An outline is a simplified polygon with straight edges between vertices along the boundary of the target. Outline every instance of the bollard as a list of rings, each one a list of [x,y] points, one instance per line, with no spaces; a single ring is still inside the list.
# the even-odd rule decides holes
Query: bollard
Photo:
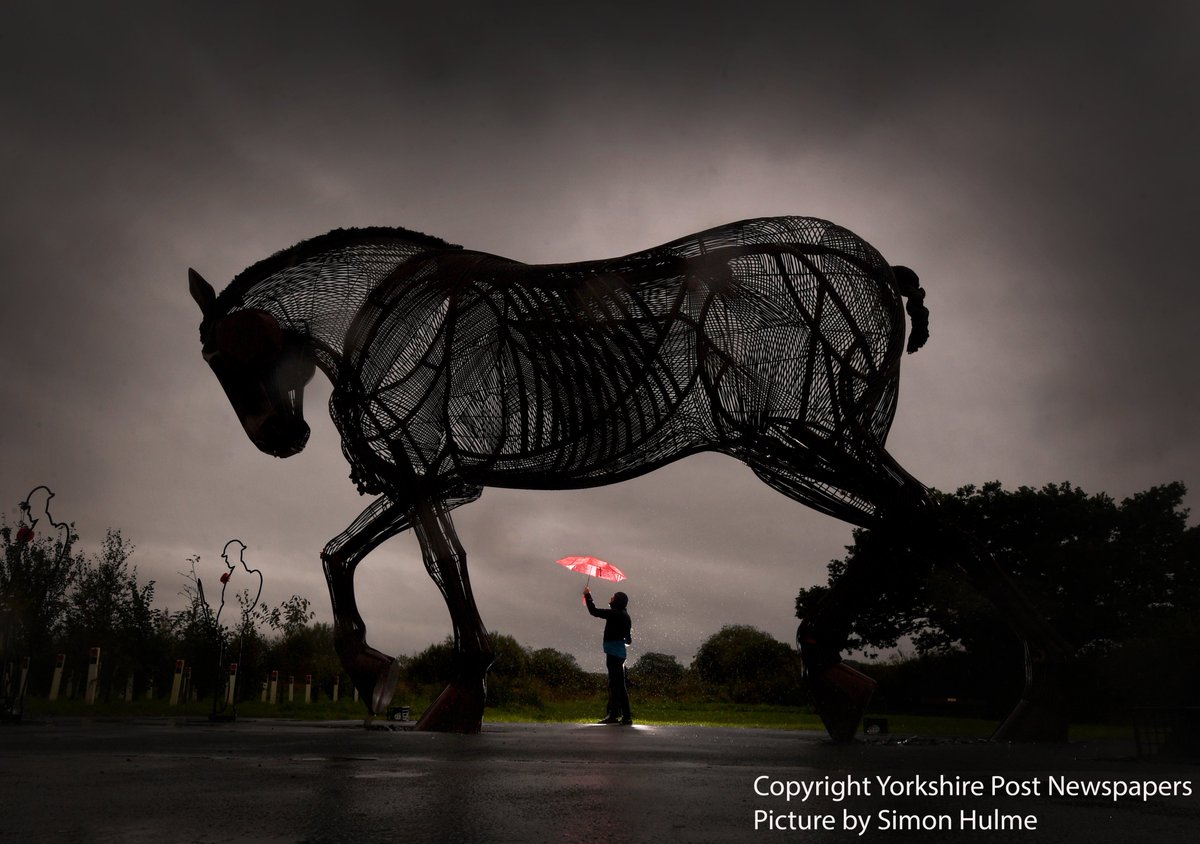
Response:
[[[169,702],[169,706],[176,706],[179,702],[182,689],[184,672],[185,660],[178,658],[175,662],[175,668]]]
[[[332,690],[332,702],[337,703],[339,698],[340,675],[334,679]]]
[[[183,685],[182,698],[185,703],[192,699],[192,692],[191,681],[192,667],[188,666],[184,668],[183,681]]]
[[[88,668],[87,683],[85,691],[85,704],[90,705],[95,703],[98,691],[98,686],[100,663],[100,647],[94,647],[89,650],[89,663]]]
[[[124,699],[127,702],[133,702],[134,696],[134,678],[131,673],[127,678]]]
[[[311,704],[312,700],[312,675],[308,673],[305,677],[305,704]]]
[[[273,705],[277,704],[278,700],[278,670],[271,670],[270,675],[269,703]]]
[[[56,655],[55,667],[49,694],[49,701],[56,701],[60,690],[66,655],[61,653]]]
[[[238,665],[237,663],[231,663],[229,669],[226,693],[226,705],[231,706],[234,704],[236,695],[236,688]]]
[[[149,701],[153,701],[155,696],[155,689],[154,680],[152,677],[148,682],[145,695],[145,700]]]
[[[295,680],[294,675],[289,675],[288,680],[288,702],[293,704],[294,700],[294,688]]]
[[[268,681],[262,681],[261,686],[261,691],[260,702],[266,703],[267,699],[268,691]]]

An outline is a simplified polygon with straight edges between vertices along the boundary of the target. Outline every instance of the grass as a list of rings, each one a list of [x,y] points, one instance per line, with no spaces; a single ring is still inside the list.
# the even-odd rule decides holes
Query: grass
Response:
[[[731,727],[824,731],[820,720],[810,707],[648,699],[634,702],[635,718],[641,724]],[[25,702],[26,718],[61,717],[162,717],[207,718],[212,708],[210,699],[171,707],[164,700],[99,702],[89,706],[78,700],[52,702],[32,697]],[[501,707],[487,707],[483,720],[493,723],[591,723],[604,714],[605,696],[597,695],[580,699],[544,702],[539,706],[514,704]],[[998,724],[991,719],[880,713],[871,715],[888,719],[889,732],[893,737],[922,736],[987,739]],[[250,700],[237,705],[238,717],[304,720],[356,720],[366,717],[364,705],[345,698],[335,703],[324,698],[307,705],[301,701],[272,705]],[[1073,724],[1069,735],[1073,741],[1130,738],[1133,730],[1129,725],[1111,724]],[[410,705],[415,718],[431,703],[429,699],[395,700],[396,705]]]

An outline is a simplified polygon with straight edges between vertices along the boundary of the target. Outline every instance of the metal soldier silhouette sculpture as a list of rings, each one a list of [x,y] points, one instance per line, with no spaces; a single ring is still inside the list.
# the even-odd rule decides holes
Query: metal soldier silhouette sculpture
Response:
[[[900,531],[948,565],[957,565],[1000,605],[1027,646],[1027,693],[998,734],[1010,738],[1063,738],[1058,684],[1064,646],[976,543],[940,520],[927,492],[883,448],[894,413],[905,333],[904,298],[913,323],[907,348],[914,352],[927,337],[924,295],[912,270],[891,266],[859,237],[827,221],[789,216],[732,223],[617,259],[532,266],[398,228],[341,229],[302,242],[242,271],[219,296],[195,271],[189,271],[191,292],[203,311],[202,350],[255,446],[282,458],[302,451],[310,432],[302,417],[302,389],[318,367],[333,382],[330,410],[359,491],[379,496],[321,554],[332,600],[337,651],[372,713],[387,706],[398,678],[398,662],[368,645],[352,587],[355,568],[378,544],[409,528],[416,532],[426,568],[445,598],[453,624],[456,677],[418,722],[418,729],[479,731],[491,648],[471,591],[465,552],[456,536],[449,513],[479,496],[485,486],[566,490],[624,481],[699,451],[718,451],[744,461],[765,483],[793,499],[858,526]],[[852,738],[874,683],[840,663],[855,605],[865,598],[869,573],[850,572],[802,629],[801,648],[820,714],[834,739]]]

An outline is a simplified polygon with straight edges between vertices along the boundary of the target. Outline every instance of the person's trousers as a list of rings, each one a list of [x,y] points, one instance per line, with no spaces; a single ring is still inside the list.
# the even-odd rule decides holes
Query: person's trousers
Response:
[[[606,665],[608,673],[609,689],[608,714],[613,717],[628,719],[632,718],[626,682],[625,659],[606,653]]]

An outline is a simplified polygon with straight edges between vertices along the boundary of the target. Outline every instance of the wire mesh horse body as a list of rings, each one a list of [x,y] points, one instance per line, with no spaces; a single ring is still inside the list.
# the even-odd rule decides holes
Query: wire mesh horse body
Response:
[[[873,247],[828,221],[794,217],[757,219],[730,224],[622,258],[571,264],[527,265],[399,229],[340,230],[301,243],[245,270],[218,296],[193,270],[191,291],[206,315],[200,328],[206,355],[252,440],[265,452],[285,457],[300,451],[308,436],[299,398],[315,364],[333,381],[331,408],[358,489],[379,497],[323,551],[342,662],[374,712],[386,705],[397,678],[397,662],[368,646],[353,596],[353,569],[375,546],[404,529],[415,528],[427,567],[451,610],[458,661],[456,679],[422,719],[419,728],[478,730],[490,647],[470,590],[465,556],[449,517],[450,510],[479,496],[483,487],[574,488],[623,481],[700,450],[722,451],[747,463],[763,481],[799,502],[859,525],[875,525],[889,513],[915,512],[928,502],[926,492],[883,448],[896,406],[899,364],[904,344],[904,296],[913,319],[909,352],[926,338],[923,296],[912,271],[887,265]],[[837,632],[823,638],[826,665],[837,663]]]
[[[876,460],[892,418],[904,327],[900,298],[890,269],[869,246],[843,230],[822,221],[789,219],[737,223],[622,259],[533,267],[480,252],[444,251],[415,256],[372,291],[350,325],[332,410],[363,489],[395,495],[472,498],[485,486],[564,488],[618,482],[700,450],[719,450],[741,458],[765,476],[804,493],[810,504],[861,523],[874,509],[868,497],[817,482],[826,478],[825,451]],[[777,465],[780,449],[789,453],[788,466]],[[400,469],[404,489],[394,488]]]

